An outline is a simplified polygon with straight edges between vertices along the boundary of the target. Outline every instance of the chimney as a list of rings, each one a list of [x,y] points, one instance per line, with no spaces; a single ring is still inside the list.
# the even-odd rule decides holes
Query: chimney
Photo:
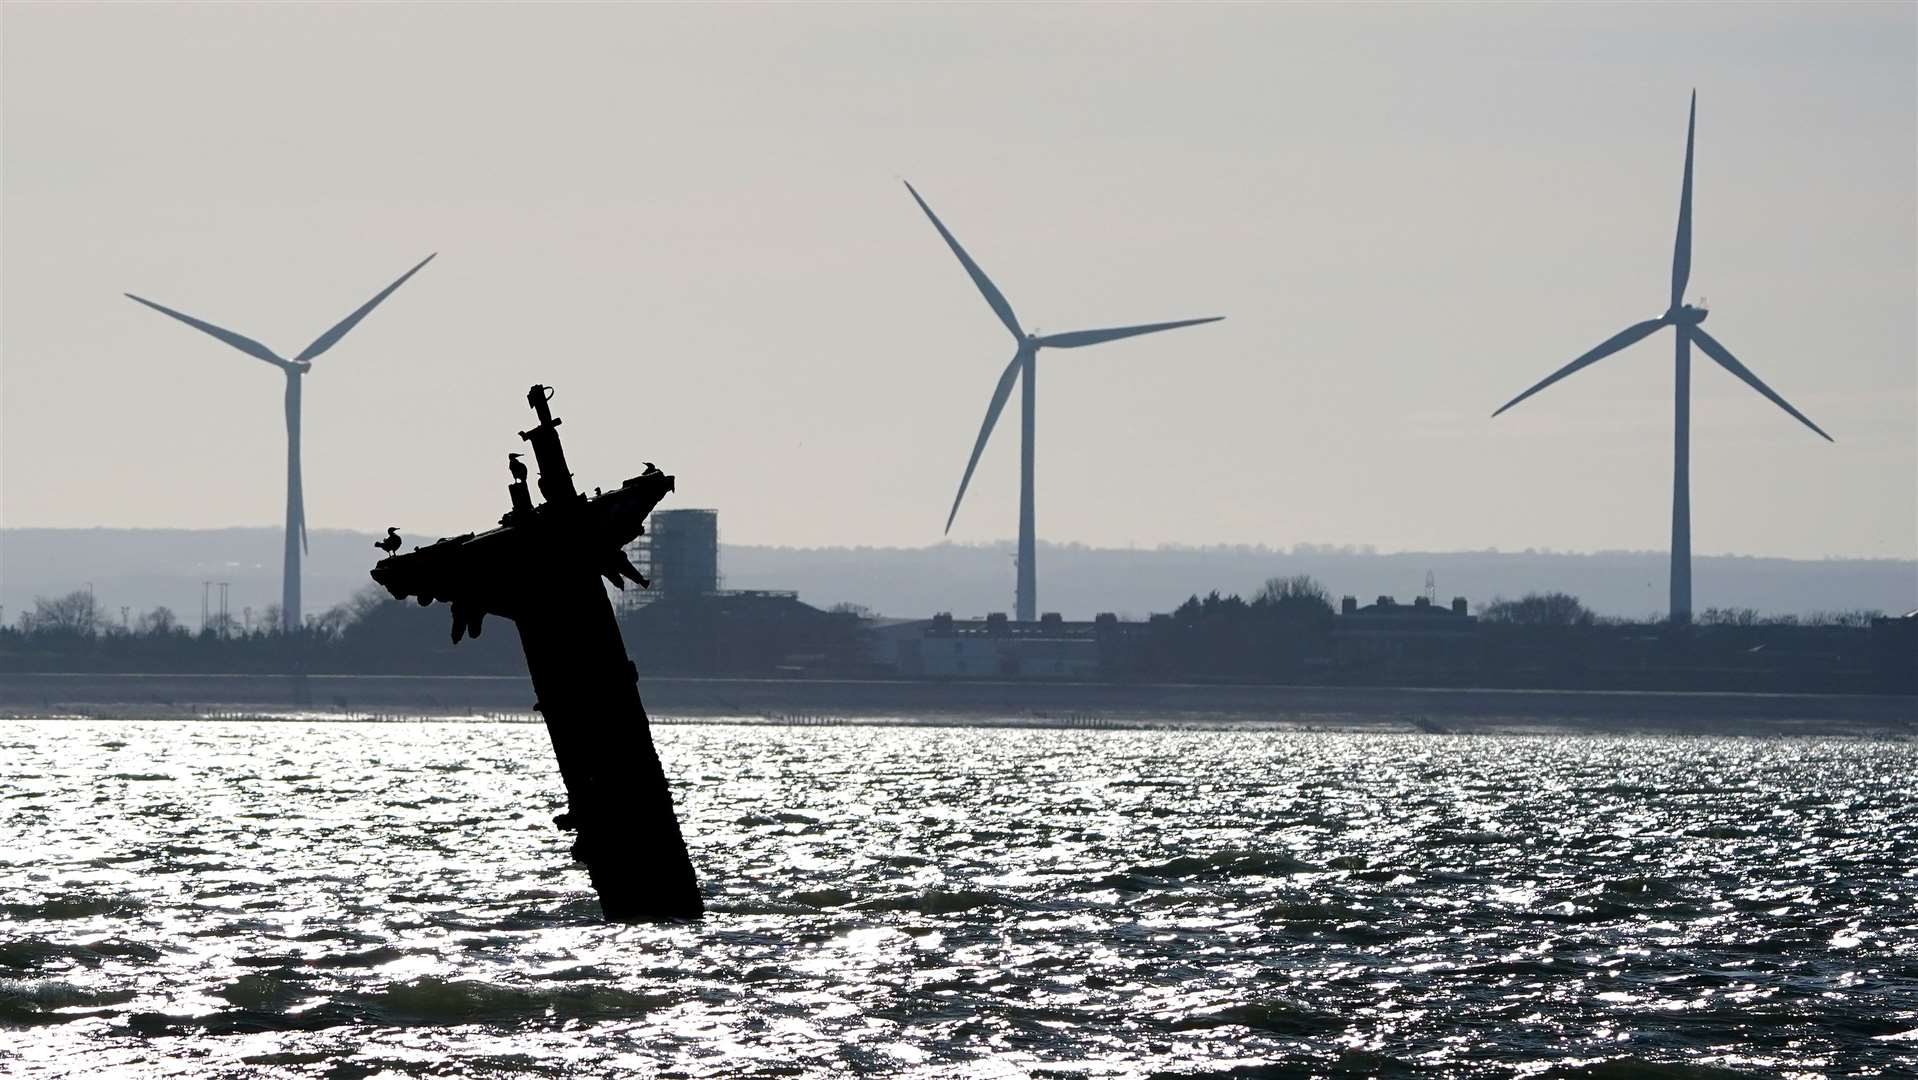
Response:
[[[1468,612],[1467,599],[1461,596],[1453,598],[1451,602],[1451,609],[1454,614],[1460,616],[1465,616]]]
[[[1348,595],[1343,597],[1341,601],[1341,615],[1355,615],[1358,607],[1356,598]]]

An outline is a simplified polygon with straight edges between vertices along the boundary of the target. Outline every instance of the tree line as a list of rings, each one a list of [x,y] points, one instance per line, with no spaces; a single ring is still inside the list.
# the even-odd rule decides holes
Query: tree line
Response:
[[[1844,688],[1878,668],[1895,669],[1898,657],[1873,643],[1875,611],[1768,616],[1748,608],[1714,607],[1699,613],[1692,628],[1598,616],[1572,594],[1547,591],[1481,604],[1475,626],[1444,609],[1427,609],[1435,634],[1406,633],[1338,614],[1331,591],[1310,576],[1273,577],[1248,597],[1216,591],[1192,595],[1175,609],[1140,623],[1102,617],[1096,626],[1103,677],[1123,681],[1191,680],[1426,685],[1777,689]],[[517,631],[507,619],[488,619],[483,637],[452,644],[445,605],[422,608],[370,587],[288,632],[272,609],[242,624],[210,614],[202,627],[188,627],[167,607],[113,619],[87,590],[41,599],[0,632],[0,670],[228,673],[507,674],[524,671]],[[648,604],[621,615],[626,643],[642,673],[715,675],[883,675],[863,643],[873,613],[845,604],[825,613],[796,603],[778,612],[722,599],[703,605]]]

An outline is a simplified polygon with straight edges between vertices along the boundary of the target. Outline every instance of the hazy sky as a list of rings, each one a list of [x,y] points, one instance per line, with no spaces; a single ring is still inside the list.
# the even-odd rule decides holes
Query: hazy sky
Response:
[[[134,291],[294,353],[429,251],[440,256],[316,365],[305,385],[306,490],[310,525],[452,531],[495,521],[530,382],[553,383],[573,468],[584,486],[615,484],[651,459],[680,478],[674,506],[717,506],[728,541],[802,545],[935,543],[1010,341],[899,182],[911,179],[1028,321],[1047,331],[1224,313],[1225,323],[1040,357],[1037,503],[1042,538],[1098,544],[1353,542],[1393,549],[1664,549],[1670,513],[1671,335],[1662,333],[1491,421],[1492,409],[1600,340],[1665,308],[1689,90],[1700,90],[1693,295],[1709,299],[1711,333],[1838,440],[1831,446],[1694,353],[1694,538],[1698,551],[1804,556],[1918,553],[1918,6],[881,6],[40,5],[11,2],[0,13],[0,521],[9,526],[277,524],[285,495],[279,372],[120,297]],[[1017,398],[981,464],[951,536],[971,542],[1016,532]]]

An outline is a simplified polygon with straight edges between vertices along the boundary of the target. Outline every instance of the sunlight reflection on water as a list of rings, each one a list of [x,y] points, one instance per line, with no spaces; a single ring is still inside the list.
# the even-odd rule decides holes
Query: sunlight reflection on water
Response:
[[[724,1076],[858,1072],[920,1076],[1225,1075],[1238,1066],[1280,1064],[1302,1075],[1447,1073],[1603,1075],[1608,1063],[1676,1062],[1771,1074],[1909,1073],[1918,1067],[1918,803],[1911,784],[1918,746],[1870,741],[671,725],[655,732],[713,913],[699,925],[607,926],[551,822],[561,789],[542,729],[527,724],[0,722],[0,1061],[12,1075],[51,1076],[128,1066],[150,1074],[343,1076],[459,1072]]]

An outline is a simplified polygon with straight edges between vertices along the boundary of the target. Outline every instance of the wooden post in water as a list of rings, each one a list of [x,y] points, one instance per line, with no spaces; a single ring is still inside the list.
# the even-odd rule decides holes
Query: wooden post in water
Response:
[[[607,918],[616,921],[699,917],[702,901],[637,687],[637,670],[629,659],[601,577],[624,589],[623,579],[647,586],[622,549],[642,532],[644,518],[674,486],[674,478],[652,467],[610,492],[588,498],[574,488],[549,406],[550,389],[534,385],[527,396],[540,422],[519,436],[531,444],[539,471],[540,506],[533,505],[522,465],[512,459],[511,509],[493,530],[455,537],[380,560],[370,575],[397,598],[415,597],[422,606],[445,600],[452,610],[452,641],[480,634],[485,615],[497,614],[516,623],[532,682],[568,794],[568,809],[555,823],[577,834],[571,854],[585,865]]]

